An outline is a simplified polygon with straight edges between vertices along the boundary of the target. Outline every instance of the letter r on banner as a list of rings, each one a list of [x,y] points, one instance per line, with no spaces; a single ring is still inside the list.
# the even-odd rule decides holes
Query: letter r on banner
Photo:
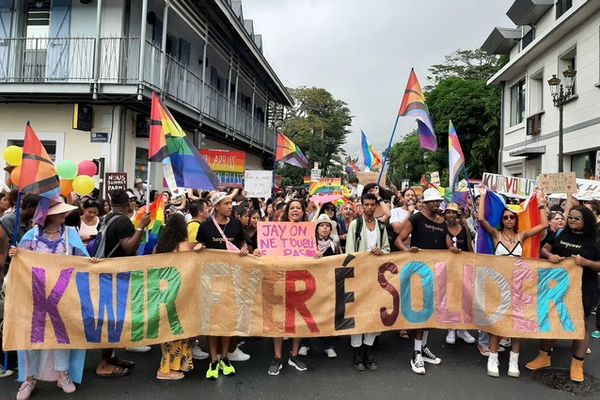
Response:
[[[295,333],[296,329],[295,324],[295,310],[297,310],[303,318],[312,333],[319,333],[319,329],[305,303],[314,295],[316,288],[316,282],[314,276],[304,269],[300,271],[286,271],[286,314],[285,331],[291,333]],[[305,290],[301,291],[296,291],[296,281],[303,281],[305,284]]]

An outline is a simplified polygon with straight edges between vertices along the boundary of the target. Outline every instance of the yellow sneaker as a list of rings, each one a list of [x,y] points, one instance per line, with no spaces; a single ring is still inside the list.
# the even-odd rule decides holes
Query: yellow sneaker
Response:
[[[551,352],[540,349],[537,357],[525,365],[528,370],[535,371],[542,369],[547,368],[551,366]]]
[[[206,373],[206,379],[218,379],[219,375],[219,363],[220,362],[216,361],[215,362],[211,362],[208,369]]]
[[[583,360],[579,360],[575,358],[572,358],[572,360],[570,370],[570,378],[572,381],[580,383],[584,381],[584,362]]]
[[[221,359],[219,362],[218,367],[223,373],[226,376],[235,374],[236,373],[235,369],[228,359]]]

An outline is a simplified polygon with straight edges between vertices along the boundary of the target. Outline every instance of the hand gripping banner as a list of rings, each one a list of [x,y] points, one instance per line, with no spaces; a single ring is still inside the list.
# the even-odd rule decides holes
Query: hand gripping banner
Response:
[[[85,258],[34,253],[20,250],[11,263],[7,291],[3,341],[4,350],[73,348],[78,349],[148,345],[203,335],[225,336],[308,337],[340,335],[391,330],[423,328],[452,329],[480,329],[505,337],[573,339],[583,339],[584,327],[581,293],[581,269],[570,260],[554,265],[541,260],[476,255],[471,253],[453,254],[447,251],[422,251],[418,253],[394,253],[378,257],[365,252],[317,259],[281,257],[243,257],[223,251],[206,250],[199,253],[174,253],[103,260],[95,265]]]

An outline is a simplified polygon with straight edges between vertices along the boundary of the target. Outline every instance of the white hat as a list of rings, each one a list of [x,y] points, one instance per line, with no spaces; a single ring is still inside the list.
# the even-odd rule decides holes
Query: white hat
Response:
[[[66,213],[77,209],[78,207],[64,203],[65,202],[57,202],[48,209],[48,211],[47,215],[54,215]]]
[[[135,184],[143,183],[143,180],[140,178],[136,178],[135,180]]]
[[[426,189],[423,193],[423,200],[424,202],[437,201],[442,201],[444,200],[441,196],[438,190],[434,188]]]
[[[328,215],[324,214],[321,214],[315,222],[315,224],[317,227],[322,223],[326,223],[330,224],[332,232],[335,232],[337,226],[337,222],[330,219]]]
[[[216,205],[227,197],[228,197],[226,193],[222,192],[216,192],[211,196],[210,200],[213,206],[217,206]]]

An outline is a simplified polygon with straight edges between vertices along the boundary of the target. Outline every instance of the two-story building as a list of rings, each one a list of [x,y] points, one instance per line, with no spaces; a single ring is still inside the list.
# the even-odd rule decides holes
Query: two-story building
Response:
[[[106,158],[106,171],[128,172],[130,187],[134,177],[147,178],[148,121],[151,91],[160,93],[177,120],[198,147],[239,150],[246,152],[246,169],[261,169],[272,166],[276,134],[269,127],[269,117],[277,107],[291,105],[292,99],[262,53],[262,36],[254,33],[252,20],[244,19],[241,0],[0,0],[0,152],[10,144],[22,144],[25,124],[29,120],[55,160],[68,159],[78,161],[102,157]],[[158,172],[153,185],[162,188],[162,173]]]
[[[515,0],[506,15],[517,25],[509,28],[495,28],[482,46],[488,53],[509,55],[509,62],[487,82],[492,85],[499,85],[502,89],[501,144],[498,170],[501,174],[535,178],[541,172],[558,172],[560,153],[559,107],[555,106],[548,81],[555,75],[566,85],[567,80],[562,73],[569,68],[576,71],[572,93],[563,104],[562,155],[564,172],[574,171],[579,179],[594,172],[600,146],[600,0]]]

